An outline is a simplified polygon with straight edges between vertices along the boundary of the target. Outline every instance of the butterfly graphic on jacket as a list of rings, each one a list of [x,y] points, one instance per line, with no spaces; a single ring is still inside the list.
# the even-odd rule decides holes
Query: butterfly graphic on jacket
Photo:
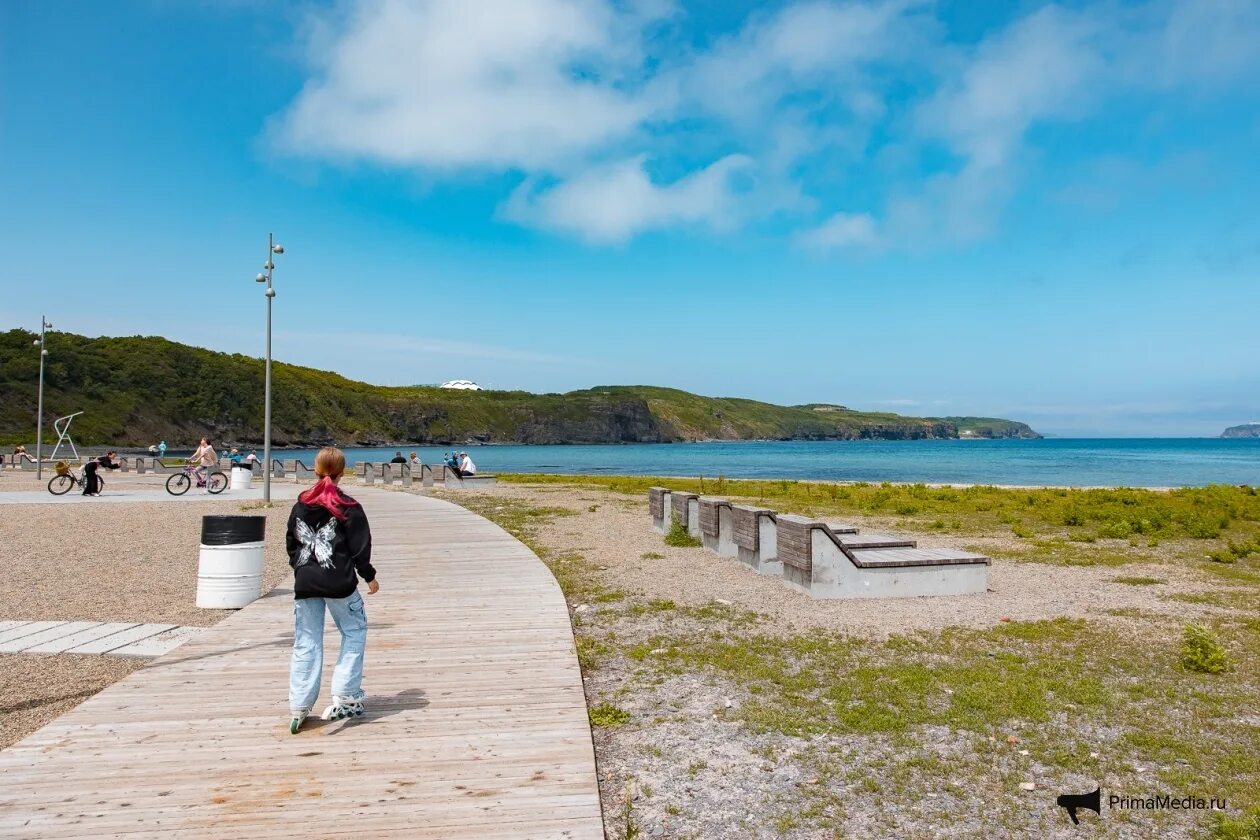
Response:
[[[296,531],[298,539],[303,546],[296,563],[295,567],[303,566],[310,561],[312,554],[323,569],[333,568],[332,555],[332,544],[336,534],[336,518],[330,518],[325,524],[316,530],[300,519],[296,523]]]

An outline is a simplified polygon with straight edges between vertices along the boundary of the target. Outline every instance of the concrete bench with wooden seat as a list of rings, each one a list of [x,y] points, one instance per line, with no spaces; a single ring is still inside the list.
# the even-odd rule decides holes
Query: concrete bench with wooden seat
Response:
[[[688,533],[695,539],[699,540],[701,536],[699,517],[699,498],[697,494],[672,491],[670,495],[670,500],[672,515],[672,521],[678,523],[687,529]]]
[[[494,474],[478,473],[467,476],[457,475],[454,470],[444,469],[444,487],[449,490],[458,489],[475,489],[497,484],[497,478]]]
[[[778,557],[782,565],[782,579],[793,588],[819,599],[858,598],[882,598],[977,594],[986,592],[989,557],[952,549],[929,549],[871,543],[873,547],[850,547],[845,540],[856,546],[862,540],[837,533],[825,522],[798,516],[781,514],[775,517]]]
[[[729,500],[723,498],[700,496],[698,500],[699,508],[699,524],[703,546],[723,557],[736,557],[739,549],[734,542],[731,504]]]
[[[762,575],[780,575],[782,567],[777,558],[777,539],[776,518],[773,510],[747,505],[731,505],[732,537],[737,549],[736,558]]]
[[[671,492],[668,488],[660,487],[649,487],[649,511],[652,519],[653,529],[658,533],[663,535],[669,531],[669,518],[671,507]]]

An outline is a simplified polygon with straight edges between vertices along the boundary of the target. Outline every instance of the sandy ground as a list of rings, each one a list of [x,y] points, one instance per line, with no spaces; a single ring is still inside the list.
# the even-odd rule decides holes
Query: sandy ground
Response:
[[[983,595],[879,600],[816,600],[790,589],[774,577],[761,576],[737,561],[700,548],[670,548],[652,528],[646,500],[600,490],[501,484],[485,490],[485,494],[573,510],[577,515],[558,518],[538,531],[542,543],[559,551],[576,551],[602,568],[602,580],[608,588],[699,607],[717,599],[773,618],[765,630],[788,632],[817,628],[882,637],[907,631],[940,629],[948,626],[989,627],[1004,620],[1027,621],[1064,617],[1109,618],[1118,610],[1189,617],[1213,608],[1166,600],[1169,593],[1204,591],[1212,586],[1200,576],[1171,564],[1128,564],[1122,567],[1074,567],[995,560],[989,571],[989,591]],[[936,534],[912,534],[922,547],[961,547],[976,541]],[[1163,578],[1168,584],[1137,586],[1112,582],[1118,576],[1144,576]],[[886,522],[847,516],[847,520],[862,529],[890,533]]]

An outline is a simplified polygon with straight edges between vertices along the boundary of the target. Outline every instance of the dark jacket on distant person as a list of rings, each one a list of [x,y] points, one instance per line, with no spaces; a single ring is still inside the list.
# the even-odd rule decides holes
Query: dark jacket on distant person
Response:
[[[295,599],[315,597],[334,598],[347,598],[357,590],[357,575],[367,582],[374,580],[376,573],[371,563],[371,532],[363,506],[357,504],[344,507],[345,521],[339,521],[324,507],[307,505],[299,500],[294,506],[290,515],[286,535],[286,546],[294,576]]]

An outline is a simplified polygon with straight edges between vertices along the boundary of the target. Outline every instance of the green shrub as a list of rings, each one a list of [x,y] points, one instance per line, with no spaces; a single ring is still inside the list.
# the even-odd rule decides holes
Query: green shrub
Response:
[[[1012,527],[1012,533],[1017,537],[1024,539],[1031,539],[1034,535],[1033,531],[1027,527],[1021,524],[1014,524]]]
[[[1237,818],[1231,818],[1221,814],[1216,814],[1214,823],[1211,828],[1208,840],[1260,840],[1260,805],[1250,809],[1245,813]]]
[[[1105,523],[1098,529],[1098,536],[1103,538],[1118,539],[1127,539],[1133,534],[1135,529],[1127,520],[1122,519]]]
[[[1225,650],[1206,627],[1196,624],[1186,624],[1181,647],[1181,664],[1187,670],[1202,673],[1215,674],[1228,670],[1229,662]]]
[[[701,541],[691,536],[687,528],[677,521],[673,521],[669,531],[666,535],[664,540],[667,545],[675,547],[698,547],[702,545]]]
[[[622,725],[629,722],[631,717],[628,712],[609,703],[603,702],[589,710],[589,716],[591,724],[598,727],[613,727]]]

